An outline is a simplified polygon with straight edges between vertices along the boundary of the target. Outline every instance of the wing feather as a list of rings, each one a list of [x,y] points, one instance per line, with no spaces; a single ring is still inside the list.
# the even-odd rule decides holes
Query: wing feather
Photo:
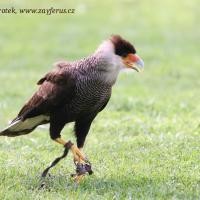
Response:
[[[70,102],[74,94],[74,90],[75,82],[73,75],[67,66],[66,68],[57,68],[54,70],[45,75],[43,78],[38,81],[39,86],[40,85],[38,90],[31,98],[22,108],[19,113],[17,117],[17,119],[21,118],[24,120],[27,118],[34,117],[38,115],[45,114],[47,114],[53,111],[64,104]]]
[[[48,122],[50,118],[49,119],[49,115],[57,109],[65,104],[69,103],[72,99],[74,95],[75,81],[74,75],[70,69],[66,64],[58,65],[55,69],[48,73],[41,79],[38,81],[39,87],[37,91],[30,99],[22,108],[18,114],[18,115],[11,123],[7,128],[0,132],[0,136],[2,135],[12,137],[20,135],[27,134],[33,131],[37,126]]]

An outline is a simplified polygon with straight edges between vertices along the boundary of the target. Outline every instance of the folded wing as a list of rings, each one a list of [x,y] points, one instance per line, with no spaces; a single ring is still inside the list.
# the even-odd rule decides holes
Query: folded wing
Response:
[[[39,86],[38,90],[22,108],[17,116],[11,123],[7,128],[0,132],[0,135],[10,136],[11,137],[29,133],[35,129],[39,125],[49,122],[49,118],[50,114],[57,110],[65,104],[70,102],[72,100],[74,93],[75,80],[71,72],[69,67],[58,67],[52,71],[47,74],[41,79],[37,83]]]

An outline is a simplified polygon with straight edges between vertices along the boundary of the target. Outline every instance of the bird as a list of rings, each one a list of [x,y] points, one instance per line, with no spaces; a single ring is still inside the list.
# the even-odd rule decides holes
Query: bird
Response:
[[[83,148],[86,137],[90,129],[92,123],[95,118],[106,106],[110,99],[113,85],[114,85],[120,72],[124,69],[132,69],[139,72],[144,68],[144,61],[137,55],[135,47],[128,41],[123,38],[119,35],[111,35],[109,38],[102,42],[92,54],[82,59],[75,61],[60,61],[54,64],[54,68],[45,75],[37,82],[38,90],[33,95],[25,104],[21,109],[16,117],[12,121],[9,126],[0,132],[0,136],[4,136],[13,137],[27,134],[35,130],[36,127],[40,125],[50,123],[49,130],[50,138],[57,143],[65,147],[68,146],[73,153],[74,161],[78,163],[82,163],[86,162],[87,158],[83,152]],[[74,133],[76,137],[76,145],[66,140],[61,137],[61,132],[65,125],[74,121]]]

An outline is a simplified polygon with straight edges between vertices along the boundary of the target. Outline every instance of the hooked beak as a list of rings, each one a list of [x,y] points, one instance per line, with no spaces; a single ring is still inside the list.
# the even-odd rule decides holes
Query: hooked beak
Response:
[[[140,72],[144,67],[144,63],[142,59],[136,54],[133,54],[132,53],[128,54],[125,58],[124,56],[123,61],[126,67],[129,68],[136,70],[138,72]]]

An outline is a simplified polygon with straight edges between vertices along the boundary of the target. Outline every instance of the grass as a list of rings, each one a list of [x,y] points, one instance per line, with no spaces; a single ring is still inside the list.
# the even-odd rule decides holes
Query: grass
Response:
[[[52,170],[52,177],[47,180],[49,189],[38,191],[39,180],[42,170],[57,156],[62,153],[62,148],[60,148],[49,139],[48,129],[38,129],[32,134],[16,138],[0,138],[0,199],[10,200],[15,199],[25,200],[32,199],[171,199],[198,199],[200,195],[200,163],[199,159],[200,151],[200,116],[199,92],[200,84],[199,76],[200,70],[199,53],[200,47],[199,40],[200,30],[198,23],[200,12],[197,0],[176,2],[172,0],[162,1],[155,0],[151,1],[114,1],[108,0],[96,1],[88,0],[84,3],[78,0],[69,2],[62,0],[54,2],[36,0],[30,3],[24,0],[17,0],[11,4],[3,0],[0,4],[0,8],[10,7],[23,8],[48,8],[52,6],[56,8],[75,8],[77,12],[73,15],[22,15],[0,14],[0,53],[1,57],[0,62],[0,129],[4,128],[11,119],[15,117],[20,108],[37,87],[35,83],[45,73],[52,68],[51,64],[62,58],[72,60],[81,58],[91,53],[103,39],[107,38],[112,33],[117,33],[134,42],[140,56],[144,59],[146,66],[145,72],[141,74],[131,73],[122,73],[119,78],[113,90],[112,98],[105,110],[99,114],[92,126],[85,145],[85,152],[93,163],[94,175],[86,178],[76,191],[69,175],[74,169],[71,155]],[[68,125],[63,132],[64,137],[73,140],[72,125]]]

